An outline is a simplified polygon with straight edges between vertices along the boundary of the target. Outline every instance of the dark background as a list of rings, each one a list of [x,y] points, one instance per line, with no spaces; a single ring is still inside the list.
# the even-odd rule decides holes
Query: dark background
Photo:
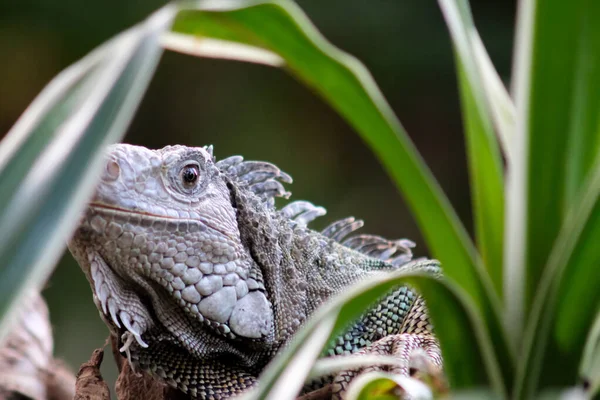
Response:
[[[328,208],[328,215],[313,225],[319,228],[338,218],[354,215],[367,221],[364,231],[394,238],[407,237],[417,241],[417,255],[426,255],[427,249],[402,198],[371,152],[349,126],[317,97],[284,72],[268,67],[166,53],[124,141],[154,148],[177,143],[193,146],[214,145],[217,159],[239,153],[246,158],[271,161],[294,177],[292,199],[306,199]],[[300,5],[316,25],[331,42],[361,59],[369,69],[467,226],[471,229],[470,200],[457,89],[450,41],[437,1],[432,0],[299,0]],[[1,0],[0,5],[0,136],[7,132],[34,97],[55,74],[113,35],[139,21],[165,3],[158,0],[87,0]],[[64,359],[75,369],[88,358],[92,350],[103,345],[107,332],[92,302],[90,288],[68,251],[61,260],[44,293],[49,304],[55,336],[56,354]],[[496,0],[471,0],[476,23],[490,54],[502,77],[508,81],[516,1]],[[114,370],[106,370],[111,378]]]

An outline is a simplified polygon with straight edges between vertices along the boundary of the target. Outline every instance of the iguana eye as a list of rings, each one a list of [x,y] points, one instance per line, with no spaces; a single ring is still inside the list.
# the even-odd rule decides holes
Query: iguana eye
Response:
[[[188,188],[193,187],[197,183],[199,175],[199,169],[198,165],[192,164],[188,164],[182,168],[181,173],[181,178],[184,186]]]

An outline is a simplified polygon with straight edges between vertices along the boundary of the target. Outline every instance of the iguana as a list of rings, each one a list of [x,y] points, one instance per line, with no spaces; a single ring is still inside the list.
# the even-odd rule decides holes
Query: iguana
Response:
[[[245,161],[239,155],[216,161],[212,147],[194,148],[177,145],[155,150],[124,144],[110,146],[99,186],[69,246],[91,285],[94,301],[107,325],[120,340],[121,352],[126,355],[133,368],[147,372],[193,397],[212,399],[225,398],[242,392],[255,385],[259,374],[321,304],[364,277],[399,269],[416,269],[433,273],[439,273],[439,263],[429,260],[411,261],[413,243],[407,240],[390,241],[375,235],[347,236],[363,225],[362,221],[349,218],[333,223],[321,232],[312,231],[306,225],[326,211],[305,201],[294,201],[279,210],[274,205],[275,197],[289,197],[282,183],[291,183],[292,178],[268,162]],[[422,299],[408,287],[400,287],[383,298],[348,329],[327,352],[331,355],[395,349],[407,375],[412,349],[423,348],[434,365],[441,365],[441,356]]]

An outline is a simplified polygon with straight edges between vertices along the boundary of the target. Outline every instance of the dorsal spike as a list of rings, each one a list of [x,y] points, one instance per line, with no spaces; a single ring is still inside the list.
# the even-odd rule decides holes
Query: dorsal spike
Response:
[[[294,220],[298,224],[303,226],[307,226],[310,222],[317,218],[326,214],[326,209],[322,207],[315,207],[312,209],[308,210],[297,216]]]
[[[259,171],[253,171],[239,177],[240,182],[245,184],[250,185],[268,180],[274,178],[278,177],[278,174],[273,172]]]
[[[276,177],[280,180],[285,183],[292,183],[292,178],[287,174],[282,171],[276,166],[272,164],[267,162],[257,161],[246,161],[238,164],[233,167],[232,173],[243,179],[245,175],[253,173],[263,173],[271,177]]]
[[[213,149],[213,145],[207,145],[209,146],[205,146],[204,148],[209,154],[213,159],[214,161]]]
[[[287,198],[292,194],[286,191],[282,183],[292,183],[292,178],[273,164],[261,161],[246,161],[240,156],[231,156],[215,163],[219,170],[234,179],[241,187],[245,187],[261,198],[268,208],[274,208],[275,197],[282,197]],[[346,239],[348,235],[362,227],[364,222],[353,217],[349,217],[330,224],[321,233],[325,236],[345,246],[369,256],[383,260],[395,266],[401,265],[411,260],[412,256],[411,248],[414,247],[414,243],[405,239],[391,241],[377,235],[356,235]],[[325,208],[314,205],[306,201],[294,201],[282,208],[279,212],[283,217],[300,226],[305,226],[318,217],[326,214]],[[212,146],[206,146],[206,151],[212,155]]]
[[[382,244],[388,243],[388,240],[378,235],[364,234],[353,236],[344,241],[342,244],[346,246],[354,249],[358,251],[366,251],[370,247],[376,246]]]
[[[234,166],[242,162],[243,162],[243,157],[238,155],[234,156],[231,156],[216,162],[215,164],[220,171],[224,172],[229,173],[229,170]]]
[[[411,260],[412,254],[411,250],[415,245],[412,241],[405,239],[401,239],[393,241],[388,240],[380,236],[363,234],[354,236],[347,239],[342,244],[346,246],[362,253],[388,262],[395,266],[403,264]]]
[[[310,202],[301,200],[291,202],[285,206],[279,211],[284,216],[289,219],[293,219],[300,214],[313,209],[317,207]]]
[[[393,258],[389,261],[393,266],[397,267],[404,264],[408,263],[412,258],[412,252],[409,251],[408,254],[400,254],[400,255]]]
[[[364,221],[360,220],[357,220],[353,217],[350,217],[334,222],[324,229],[321,233],[326,236],[340,243],[347,235],[356,230],[360,228],[364,225]]]
[[[287,198],[292,194],[286,191],[281,182],[286,183],[291,183],[292,179],[289,175],[282,171],[276,166],[270,163],[261,161],[244,161],[243,157],[239,156],[231,156],[215,163],[219,170],[234,179],[241,187],[245,187],[257,195],[264,201],[268,208],[274,207],[274,197],[281,197]]]
[[[281,197],[288,198],[291,194],[290,192],[286,192],[285,189],[281,183],[273,179],[270,179],[263,182],[259,182],[251,185],[249,187],[253,192],[261,197],[265,198],[274,197]]]
[[[327,226],[321,233],[323,235],[330,238],[333,238],[333,235],[340,230],[340,229],[348,224],[352,223],[356,220],[355,219],[354,217],[347,217],[347,218],[340,220],[334,222]]]
[[[364,221],[362,220],[357,220],[355,221],[350,223],[340,228],[338,232],[334,233],[331,238],[336,241],[340,243],[341,243],[344,238],[351,233],[359,229],[364,226]]]

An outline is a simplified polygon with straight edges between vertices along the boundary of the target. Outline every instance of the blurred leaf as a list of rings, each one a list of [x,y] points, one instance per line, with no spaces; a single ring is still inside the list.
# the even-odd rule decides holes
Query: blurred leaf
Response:
[[[589,330],[600,307],[600,275],[597,270],[600,263],[600,254],[597,249],[600,241],[600,160],[599,158],[593,175],[589,178],[587,191],[573,205],[573,209],[566,219],[565,225],[558,239],[551,257],[557,257],[562,263],[558,272],[560,284],[556,321],[554,328],[560,345],[565,351],[581,353],[586,335]]]
[[[310,333],[310,340],[303,341],[299,347],[291,356],[287,361],[285,368],[275,370],[272,376],[273,382],[268,391],[258,391],[255,398],[264,398],[282,400],[288,399],[292,400],[296,398],[298,394],[301,390],[312,367],[330,336],[332,330],[337,316],[334,311],[323,318],[318,325],[315,325]],[[265,383],[261,378],[259,386],[261,389]]]
[[[269,51],[259,48],[228,41],[208,38],[200,38],[188,35],[166,32],[162,37],[161,41],[163,48],[198,57],[203,57],[224,59],[249,62],[279,67],[283,66],[284,62],[279,56]]]
[[[493,400],[499,400],[503,398],[496,393],[492,393],[489,389],[481,388],[475,388],[473,389],[469,389],[454,391],[451,392],[450,399],[455,400],[484,400],[488,399]]]
[[[535,398],[539,400],[589,400],[590,398],[581,387],[571,387],[571,388],[555,389],[547,389],[538,394]]]
[[[330,341],[341,334],[380,298],[394,288],[407,284],[418,289],[427,301],[427,306],[436,328],[436,335],[440,341],[444,359],[444,369],[452,387],[457,389],[490,384],[499,393],[506,393],[496,356],[482,321],[468,297],[454,284],[446,280],[438,280],[428,275],[416,272],[404,272],[400,270],[392,273],[373,277],[359,283],[317,310],[317,312],[297,334],[287,348],[274,359],[260,377],[260,386],[253,394],[253,398],[264,398],[275,384],[282,373],[305,343],[312,341],[312,334],[321,323],[332,315],[338,315],[335,325],[329,336]],[[431,261],[416,261],[405,267],[415,271],[419,268],[427,269],[432,265]],[[316,339],[319,344],[322,336]]]
[[[497,354],[502,357],[501,364],[504,375],[512,371],[512,358],[500,320],[500,301],[493,288],[492,283],[470,239],[451,206],[366,69],[358,60],[334,47],[322,37],[298,7],[290,1],[263,1],[255,2],[234,1],[220,4],[212,2],[181,3],[182,11],[177,16],[173,30],[177,33],[240,43],[268,50],[282,57],[289,72],[310,87],[336,109],[361,135],[372,148],[404,194],[435,256],[443,262],[445,275],[458,283],[473,300],[484,319]]]
[[[579,372],[580,376],[587,382],[588,390],[589,397],[597,396],[600,392],[600,312],[597,312],[595,320],[586,340]]]
[[[121,34],[115,39],[60,75],[42,94],[26,112],[0,147],[1,162],[0,185],[14,185],[15,173],[22,179],[14,191],[2,191],[0,202],[4,207],[0,208],[0,258],[3,263],[0,273],[0,337],[7,332],[23,293],[29,288],[38,288],[46,278],[63,250],[89,195],[95,187],[95,176],[101,165],[104,146],[121,138],[140,100],[158,61],[161,51],[158,42],[160,32],[169,27],[173,14],[173,8],[165,8],[141,25]],[[28,162],[25,166],[18,156],[25,154]]]
[[[477,53],[471,37],[479,38],[473,23],[468,2],[458,0],[440,0],[439,2],[450,30],[454,45],[465,129],[469,161],[470,177],[477,244],[498,294],[502,294],[503,275],[502,270],[504,197],[503,190],[503,169],[500,151],[491,121],[490,109],[498,109],[502,107],[493,102],[497,97],[492,94],[499,88],[488,81],[499,81],[480,40]],[[491,73],[484,75],[480,67],[491,68]],[[508,145],[507,132],[499,130],[505,138],[504,143]],[[484,58],[485,62],[477,62],[478,58]],[[505,146],[506,152],[509,153],[509,147]]]
[[[93,87],[98,75],[97,71],[102,62],[104,56],[113,48],[109,45],[105,45],[62,72],[47,85],[3,139],[0,148],[0,181],[4,190],[4,195],[0,197],[0,209],[6,208],[12,198],[10,194],[16,191],[29,172],[29,168],[45,147],[54,137],[54,133]]]
[[[594,256],[590,249],[599,237],[594,183],[584,189],[580,183],[569,182],[575,175],[568,167],[570,158],[584,157],[575,150],[597,145],[597,138],[585,131],[599,127],[580,123],[586,119],[591,107],[597,107],[595,97],[600,95],[600,86],[582,90],[581,79],[587,85],[598,81],[587,72],[597,71],[594,51],[589,46],[596,43],[600,28],[595,22],[600,16],[600,4],[589,0],[577,0],[572,2],[530,1],[520,3],[516,52],[515,82],[518,126],[516,139],[521,150],[512,162],[513,168],[509,176],[508,187],[507,228],[506,288],[511,291],[508,316],[514,340],[519,344],[521,328],[526,317],[527,323],[523,340],[524,362],[520,364],[514,398],[525,398],[533,395],[539,386],[572,384],[576,378],[578,358],[575,353],[566,354],[559,343],[549,339],[555,322],[561,331],[569,330],[569,340],[579,341],[579,347],[583,346],[586,331],[572,332],[572,325],[559,325],[566,322],[566,307],[557,320],[557,303],[566,300],[559,287],[570,280],[579,305],[569,304],[569,321],[589,326],[597,308],[596,304],[581,307],[585,292],[580,292],[579,285],[584,291],[590,285],[597,287],[596,280],[575,283],[568,278],[572,273],[580,278],[585,277]],[[571,191],[585,194],[581,204]],[[579,144],[569,144],[572,139]]]
[[[545,384],[573,384],[577,378],[577,364],[580,359],[587,334],[597,314],[600,303],[598,266],[599,258],[597,244],[600,239],[600,161],[594,175],[587,183],[587,191],[572,207],[558,238],[541,281],[529,319],[524,339],[524,357],[518,373],[517,392],[524,397],[530,396],[537,387],[539,376]],[[557,333],[558,343],[552,349],[548,349],[549,341],[552,333]]]
[[[388,373],[370,372],[358,376],[352,381],[344,398],[348,400],[396,400],[400,398],[396,393],[397,388],[402,388],[403,393],[412,399],[433,399],[433,394],[430,389],[422,382],[414,378],[393,375]]]
[[[381,366],[394,365],[398,364],[398,359],[393,356],[386,356],[378,354],[360,354],[356,355],[348,355],[332,356],[320,359],[314,364],[308,378],[315,378],[323,376],[332,375],[342,371],[353,369],[358,369],[373,366]]]
[[[584,183],[600,153],[600,53],[600,32],[597,19],[600,15],[600,2],[588,0],[584,2],[578,22],[580,24],[576,54],[569,53],[569,57],[576,57],[574,70],[571,106],[570,112],[564,112],[570,116],[569,126],[565,133],[568,139],[568,145],[566,159],[566,199],[567,205],[572,204],[580,193]]]
[[[505,86],[494,67],[490,58],[477,31],[473,29],[470,36],[472,48],[475,60],[479,68],[482,79],[485,89],[484,91],[486,95],[496,127],[497,136],[502,146],[508,164],[510,164],[512,158],[515,151],[514,144],[514,139],[516,127],[516,111],[514,103],[509,94]]]
[[[509,311],[509,318],[519,321],[528,316],[548,259],[566,214],[586,174],[582,165],[589,167],[593,157],[578,152],[598,152],[597,123],[597,110],[600,87],[584,87],[590,84],[598,84],[597,51],[590,46],[597,46],[600,27],[596,22],[600,16],[600,4],[592,0],[567,1],[532,1],[521,2],[520,19],[518,26],[515,78],[518,127],[516,137],[521,150],[513,161],[513,170],[509,177],[508,191],[511,197],[508,207],[508,248],[506,254],[512,254],[504,263],[514,273],[507,284],[515,294],[524,293],[521,306],[515,304]]]

